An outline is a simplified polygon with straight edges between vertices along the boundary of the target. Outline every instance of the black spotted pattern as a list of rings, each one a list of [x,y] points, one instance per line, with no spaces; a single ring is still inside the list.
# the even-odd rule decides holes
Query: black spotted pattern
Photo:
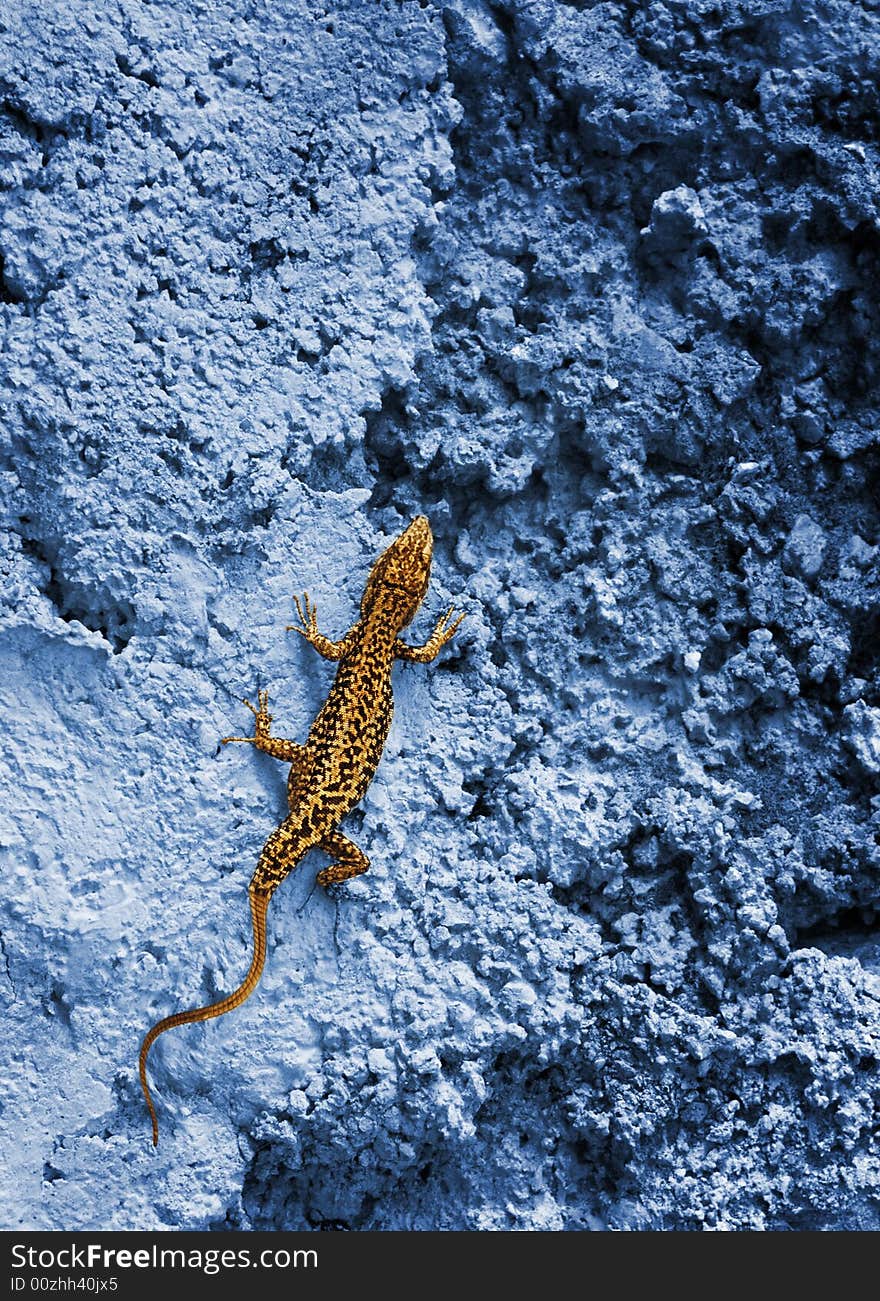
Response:
[[[388,735],[393,709],[391,670],[395,659],[429,663],[452,636],[463,616],[451,624],[452,609],[440,618],[430,639],[421,647],[411,647],[398,637],[415,615],[427,591],[433,542],[428,520],[420,515],[383,553],[370,571],[361,605],[361,617],[340,642],[332,642],[318,631],[316,612],[308,597],[295,603],[300,620],[297,630],[325,657],[339,663],[333,685],[303,745],[272,736],[267,691],[259,692],[258,709],[246,702],[256,717],[254,737],[226,737],[223,742],[244,741],[291,765],[288,787],[289,814],[265,843],[249,888],[254,942],[250,971],[232,995],[208,1006],[174,1014],[153,1025],[142,1043],[139,1062],[140,1079],[152,1122],[154,1144],[158,1142],[158,1125],[145,1072],[150,1047],[158,1036],[174,1026],[211,1019],[241,1005],[258,984],[266,954],[266,912],[271,894],[312,848],[320,848],[334,860],[315,878],[321,886],[336,885],[368,870],[368,857],[337,828],[341,819],[360,801],[375,773]]]
[[[358,849],[357,856],[327,848],[341,819],[361,800],[375,774],[389,731],[393,710],[391,671],[395,658],[434,657],[455,628],[445,628],[446,615],[425,647],[411,648],[400,641],[399,633],[411,622],[427,590],[433,541],[427,520],[419,516],[375,563],[366,584],[359,620],[338,644],[320,634],[307,596],[299,630],[325,657],[339,661],[335,680],[300,752],[293,763],[289,785],[290,814],[265,843],[251,886],[271,893],[312,847],[323,847],[338,860],[318,875],[320,884],[337,883],[366,870],[367,860]],[[271,754],[279,742],[270,736],[265,708],[257,716],[255,744]]]

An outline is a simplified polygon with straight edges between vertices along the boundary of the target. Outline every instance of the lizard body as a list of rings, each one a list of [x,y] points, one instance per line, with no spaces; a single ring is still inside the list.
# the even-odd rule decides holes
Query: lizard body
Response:
[[[316,883],[326,887],[366,872],[370,860],[338,828],[339,822],[362,799],[378,766],[391,723],[393,707],[391,673],[395,660],[429,663],[452,636],[464,616],[451,623],[452,607],[439,619],[428,642],[415,648],[402,641],[399,634],[411,622],[427,591],[433,543],[427,518],[420,516],[380,555],[369,575],[361,602],[360,618],[338,643],[318,632],[316,608],[306,593],[303,604],[294,597],[300,623],[288,627],[301,633],[322,656],[339,663],[335,679],[303,745],[272,736],[267,691],[258,693],[258,708],[245,701],[255,716],[254,737],[225,737],[222,742],[245,742],[291,765],[288,783],[288,815],[265,843],[248,889],[253,931],[253,956],[244,982],[230,996],[205,1007],[174,1013],[155,1024],[143,1039],[139,1060],[140,1080],[151,1119],[154,1145],[158,1144],[158,1124],[146,1076],[147,1056],[156,1037],[174,1026],[211,1019],[242,1005],[260,980],[266,953],[266,914],[273,892],[312,848],[319,848],[334,860],[317,874]]]

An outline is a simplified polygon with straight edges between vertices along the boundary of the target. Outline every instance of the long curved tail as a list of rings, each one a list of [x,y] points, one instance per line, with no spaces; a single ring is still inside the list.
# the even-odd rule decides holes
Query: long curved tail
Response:
[[[144,1038],[140,1051],[139,1062],[140,1081],[152,1123],[153,1146],[158,1146],[158,1123],[148,1084],[146,1071],[148,1054],[153,1043],[165,1031],[180,1025],[208,1020],[222,1015],[238,1007],[246,1001],[260,980],[266,956],[266,914],[271,895],[267,892],[259,892],[250,887],[249,896],[253,926],[253,954],[249,971],[241,985],[231,994],[220,1001],[204,1007],[175,1013],[161,1020],[152,1027]]]

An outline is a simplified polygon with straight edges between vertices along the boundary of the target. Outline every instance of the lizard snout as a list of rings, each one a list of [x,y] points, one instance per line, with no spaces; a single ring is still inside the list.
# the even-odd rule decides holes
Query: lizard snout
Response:
[[[422,515],[418,515],[411,523],[400,539],[417,554],[425,564],[429,564],[432,558],[433,544],[433,538],[428,519]]]

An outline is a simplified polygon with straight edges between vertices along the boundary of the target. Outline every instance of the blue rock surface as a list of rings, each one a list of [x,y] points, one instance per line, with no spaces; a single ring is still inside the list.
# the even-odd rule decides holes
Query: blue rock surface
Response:
[[[0,2],[0,131],[2,879],[4,1228],[878,1229],[880,682],[878,363],[880,356],[880,9],[875,0],[678,0],[573,4],[557,0],[348,0],[331,8],[306,0]],[[285,627],[304,588],[331,636],[351,625],[369,563],[416,512],[428,514],[437,539],[433,582],[413,639],[453,600],[468,619],[434,666],[396,668],[396,724],[376,781],[345,828],[373,860],[369,874],[298,912],[324,859],[315,854],[272,900],[267,970],[253,999],[228,1018],[164,1035],[150,1061],[163,1137],[154,1153],[135,1068],[140,1037],[159,1016],[211,1000],[239,983],[250,953],[245,889],[263,841],[285,812],[283,767],[218,737],[251,725],[240,697],[269,687],[277,734],[303,739],[333,671]]]

